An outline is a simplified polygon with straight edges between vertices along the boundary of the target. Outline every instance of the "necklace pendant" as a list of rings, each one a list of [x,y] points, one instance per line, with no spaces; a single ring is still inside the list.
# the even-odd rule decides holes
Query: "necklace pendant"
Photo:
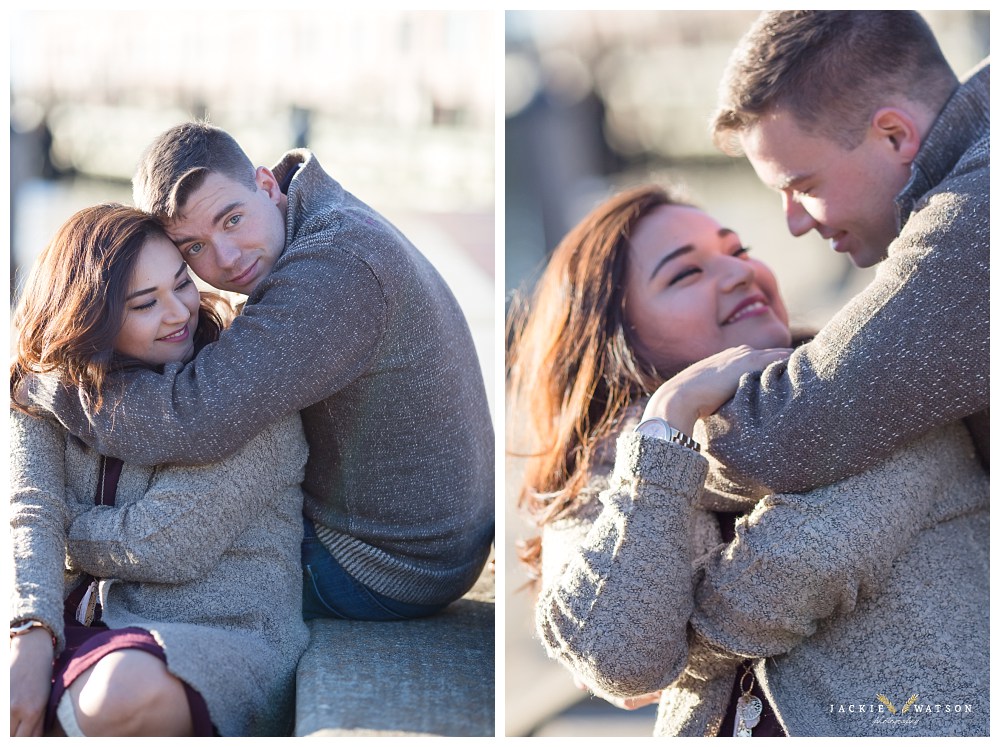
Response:
[[[762,702],[756,696],[748,694],[744,694],[737,700],[736,715],[736,721],[734,731],[734,737],[748,737],[752,736],[752,728],[756,726],[759,722],[762,711]]]
[[[82,599],[77,608],[75,615],[77,622],[85,626],[91,626],[95,618],[97,606],[99,602],[99,593],[97,580],[90,582],[86,591]]]

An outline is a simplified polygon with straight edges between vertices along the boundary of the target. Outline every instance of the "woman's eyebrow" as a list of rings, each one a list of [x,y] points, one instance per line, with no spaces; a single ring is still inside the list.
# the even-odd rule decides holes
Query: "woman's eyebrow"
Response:
[[[652,281],[661,268],[667,263],[676,258],[694,250],[694,244],[688,244],[675,249],[660,259],[653,269],[651,274],[649,280]]]
[[[651,282],[661,268],[668,262],[691,251],[695,248],[693,244],[686,244],[670,252],[660,259],[654,268],[649,279]],[[720,228],[716,234],[721,238],[735,233],[732,229],[724,228]]]
[[[128,301],[138,296],[153,292],[157,289],[154,287],[149,288],[137,291],[128,295],[125,300]],[[186,263],[182,262],[180,267],[174,276],[174,281],[186,270]]]

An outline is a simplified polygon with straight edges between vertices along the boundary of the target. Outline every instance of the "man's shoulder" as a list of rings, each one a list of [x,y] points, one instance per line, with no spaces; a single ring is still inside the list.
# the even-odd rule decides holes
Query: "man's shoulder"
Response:
[[[984,88],[984,95],[989,97],[990,65],[990,57],[986,57],[978,63],[961,78],[961,82],[963,86],[976,86]]]
[[[961,201],[966,209],[977,204],[988,206],[990,193],[990,153],[989,134],[972,142],[966,149],[950,171],[917,203],[916,210],[933,204],[944,197],[949,205],[955,200]],[[975,221],[975,216],[966,214],[962,222]],[[983,216],[988,222],[988,214]]]

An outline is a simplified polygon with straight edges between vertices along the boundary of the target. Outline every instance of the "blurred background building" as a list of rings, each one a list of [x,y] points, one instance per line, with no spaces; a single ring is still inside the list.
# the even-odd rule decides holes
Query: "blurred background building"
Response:
[[[732,48],[757,15],[757,11],[508,11],[505,24],[505,289],[508,298],[518,289],[529,289],[551,248],[590,208],[620,188],[648,181],[680,184],[705,211],[740,233],[741,239],[775,270],[794,322],[818,326],[871,279],[873,270],[857,271],[815,234],[794,240],[787,232],[778,196],[761,185],[744,159],[726,158],[712,147],[707,126],[715,104],[716,86]],[[527,580],[515,561],[514,541],[533,533],[513,508],[519,480],[518,459],[508,457],[506,473],[506,734],[511,735],[651,735],[655,705],[629,714],[577,691],[562,667],[547,660],[532,632],[531,592],[519,590]],[[947,58],[960,76],[989,54],[989,11],[924,11]],[[509,445],[516,448],[517,420],[510,412],[505,423]]]
[[[313,149],[324,168],[354,194],[383,213],[414,241],[446,278],[470,320],[492,404],[494,395],[494,158],[497,13],[471,11],[333,10],[323,11],[114,11],[108,10],[12,11],[9,16],[10,46],[11,302],[16,298],[18,280],[64,220],[81,207],[108,200],[131,203],[130,180],[141,152],[158,133],[182,121],[203,117],[233,134],[255,163],[270,167],[293,146]]]

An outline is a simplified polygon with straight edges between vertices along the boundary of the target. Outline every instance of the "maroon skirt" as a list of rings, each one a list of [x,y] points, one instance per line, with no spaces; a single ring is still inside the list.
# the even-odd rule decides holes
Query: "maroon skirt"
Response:
[[[89,627],[80,624],[68,613],[65,622],[66,647],[54,664],[52,687],[49,698],[45,723],[45,729],[48,733],[56,724],[56,710],[59,702],[66,690],[78,677],[104,657],[114,651],[133,649],[144,651],[155,656],[166,664],[166,654],[149,632],[141,628],[129,628],[111,629],[99,624]],[[204,698],[187,683],[182,681],[191,713],[194,736],[216,736]]]

